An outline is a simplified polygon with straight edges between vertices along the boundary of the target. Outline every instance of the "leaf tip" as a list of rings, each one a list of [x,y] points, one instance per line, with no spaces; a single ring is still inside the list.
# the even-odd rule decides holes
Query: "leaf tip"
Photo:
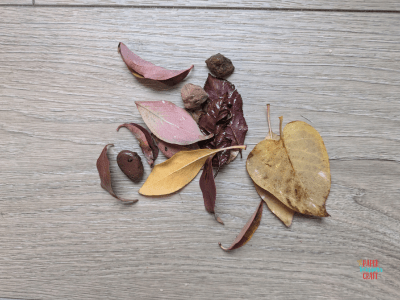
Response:
[[[229,250],[229,249],[222,246],[221,242],[218,242],[219,245],[221,249],[228,252]]]
[[[136,203],[140,200],[137,199],[133,199],[135,200],[123,200],[122,202],[127,205],[131,205]]]

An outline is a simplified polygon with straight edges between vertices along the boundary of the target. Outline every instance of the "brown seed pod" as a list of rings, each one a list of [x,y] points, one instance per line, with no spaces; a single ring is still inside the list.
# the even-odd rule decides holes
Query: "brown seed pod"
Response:
[[[232,74],[235,68],[234,67],[231,60],[222,55],[222,54],[218,53],[218,54],[212,56],[205,61],[209,70],[215,75],[220,78],[224,78]]]
[[[144,171],[143,165],[140,156],[135,152],[134,152],[127,150],[123,150],[118,154],[117,159],[118,166],[119,166],[121,170],[131,181],[136,182],[140,181],[142,179]]]
[[[206,93],[202,87],[189,83],[187,84],[186,84],[182,87],[181,92],[182,99],[184,103],[185,108],[189,110],[195,110],[199,108],[208,98],[208,94]]]

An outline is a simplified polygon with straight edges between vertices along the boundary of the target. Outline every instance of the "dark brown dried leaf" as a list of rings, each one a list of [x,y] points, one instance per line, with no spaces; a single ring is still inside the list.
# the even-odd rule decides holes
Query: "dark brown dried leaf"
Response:
[[[111,175],[109,167],[109,161],[107,155],[107,150],[108,146],[114,146],[113,144],[109,144],[104,147],[104,148],[99,157],[97,161],[97,167],[98,171],[101,181],[101,187],[110,193],[111,195],[119,200],[128,204],[132,204],[138,201],[137,199],[135,200],[128,200],[121,198],[115,194],[112,188],[111,179]]]
[[[152,136],[155,142],[162,153],[168,158],[172,157],[174,155],[180,151],[186,151],[199,149],[199,147],[197,143],[196,143],[189,145],[184,145],[186,146],[181,145],[171,144],[161,140],[157,138],[153,133]]]
[[[142,151],[145,156],[147,161],[152,168],[154,166],[154,162],[158,156],[159,152],[158,148],[153,141],[153,140],[150,134],[146,129],[139,125],[134,123],[126,123],[121,125],[117,128],[117,132],[121,127],[125,127],[130,130],[133,135],[138,139],[140,147],[141,147]]]
[[[220,218],[215,216],[215,210],[216,192],[216,188],[213,171],[212,162],[212,157],[209,157],[206,161],[203,167],[203,171],[199,182],[200,186],[203,196],[205,208],[209,213],[214,214],[214,216],[219,223],[224,224]]]
[[[228,251],[236,249],[245,245],[251,238],[259,226],[262,217],[263,205],[263,201],[261,201],[257,209],[250,219],[248,221],[241,231],[232,244],[229,248],[225,248],[219,243],[220,246],[223,250]]]
[[[244,144],[244,141],[248,128],[242,111],[243,103],[241,96],[235,88],[229,81],[216,78],[209,73],[204,89],[208,94],[210,99],[204,114],[200,118],[198,123],[203,132],[209,134],[214,134],[213,138],[199,143],[201,148],[215,149]],[[213,166],[220,167],[228,162],[230,158],[231,151],[229,150],[220,153],[213,158]]]

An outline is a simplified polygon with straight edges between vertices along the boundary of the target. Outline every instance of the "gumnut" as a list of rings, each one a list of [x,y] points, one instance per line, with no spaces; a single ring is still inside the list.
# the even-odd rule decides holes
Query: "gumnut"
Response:
[[[143,177],[144,171],[143,165],[140,156],[135,152],[134,152],[127,150],[123,150],[118,154],[117,159],[118,166],[119,166],[121,170],[131,181],[136,182],[140,181]]]
[[[232,74],[235,68],[234,67],[231,60],[222,55],[222,54],[218,53],[218,54],[212,56],[205,61],[209,70],[215,75],[220,78],[224,78]]]
[[[208,94],[206,93],[202,87],[189,83],[187,84],[186,84],[182,87],[181,92],[182,99],[184,103],[185,108],[189,110],[195,110],[199,108],[208,98]]]

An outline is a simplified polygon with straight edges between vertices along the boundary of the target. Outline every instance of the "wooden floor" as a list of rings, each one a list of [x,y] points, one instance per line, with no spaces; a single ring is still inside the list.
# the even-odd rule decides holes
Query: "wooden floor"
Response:
[[[220,1],[46,0],[0,0],[0,299],[400,299],[400,2],[396,0],[340,1],[312,0],[274,1]],[[134,104],[134,100],[169,100],[182,107],[180,89],[185,83],[204,84],[208,71],[203,60],[219,52],[232,59],[236,69],[230,79],[243,97],[245,115],[249,128],[244,155],[223,169],[217,177],[217,212],[226,225],[219,224],[205,210],[197,178],[179,193],[163,198],[147,198],[137,194],[142,183],[132,184],[118,169],[115,158],[119,150],[130,149],[141,153],[137,142],[127,130],[116,131],[117,126],[128,121],[144,124]],[[282,115],[285,123],[296,119],[308,122],[320,132],[326,144],[331,163],[332,187],[326,206],[331,217],[323,219],[296,215],[291,227],[287,228],[265,208],[260,227],[247,245],[229,253],[223,252],[217,244],[229,245],[254,211],[260,200],[245,169],[246,156],[267,133],[266,103],[271,103],[273,128],[278,131],[278,117]],[[167,68],[180,69],[196,66],[185,81],[170,89],[161,89],[150,83],[137,81],[129,72],[117,52],[118,42],[123,42],[143,58]],[[109,152],[116,193],[127,198],[140,198],[137,204],[129,206],[120,203],[101,188],[95,162],[106,143],[116,144]],[[382,271],[376,280],[364,280],[357,260],[377,260]],[[146,163],[145,178],[151,172]],[[165,160],[161,154],[157,164]]]

